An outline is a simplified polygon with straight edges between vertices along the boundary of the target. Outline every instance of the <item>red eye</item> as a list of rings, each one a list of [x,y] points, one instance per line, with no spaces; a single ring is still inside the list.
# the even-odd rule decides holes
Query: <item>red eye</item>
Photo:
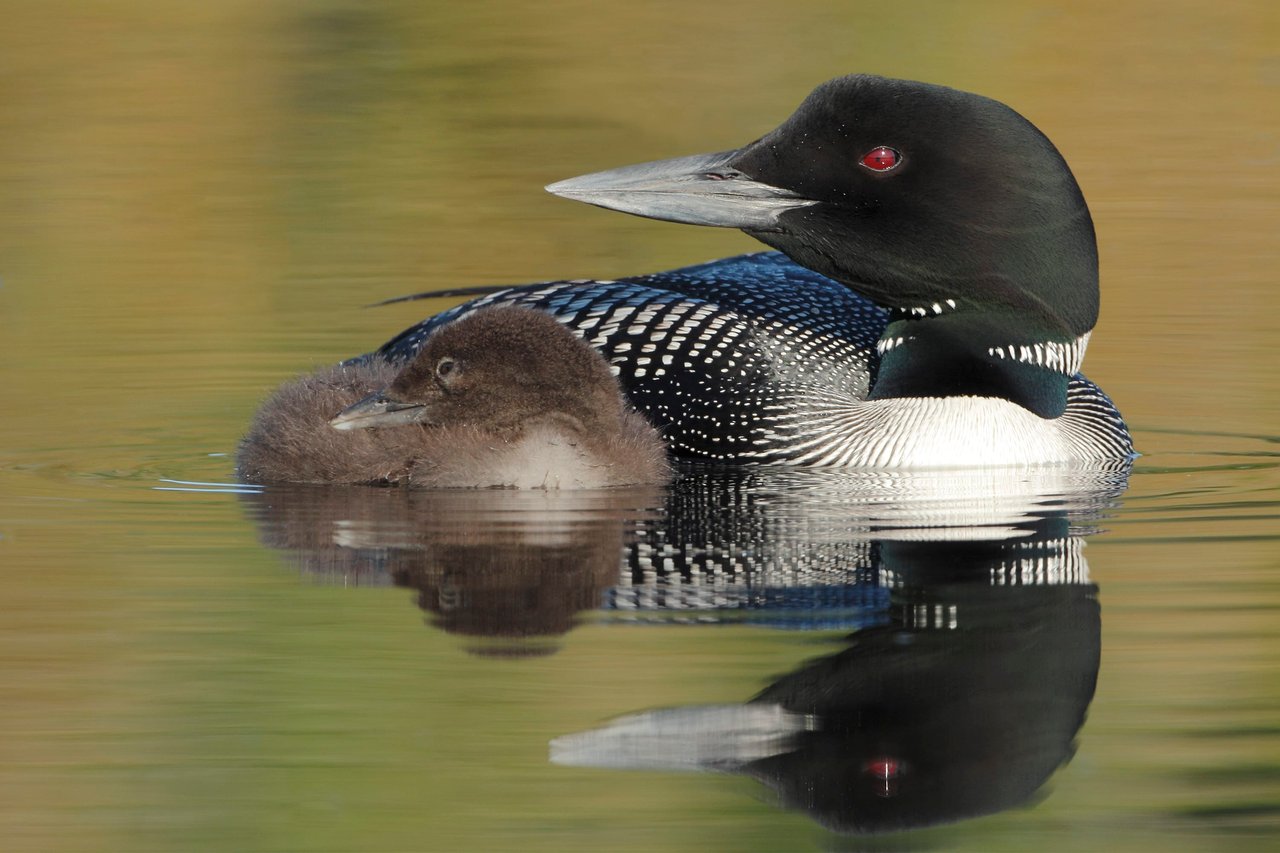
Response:
[[[886,146],[878,146],[864,155],[861,160],[861,164],[867,168],[877,172],[884,172],[893,169],[900,163],[901,155],[897,150]]]

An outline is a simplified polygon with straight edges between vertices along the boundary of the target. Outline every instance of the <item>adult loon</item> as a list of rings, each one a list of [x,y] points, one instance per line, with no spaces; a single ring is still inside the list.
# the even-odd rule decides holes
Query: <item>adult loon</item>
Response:
[[[410,358],[437,326],[488,304],[519,304],[549,312],[606,356],[632,402],[656,423],[676,456],[693,459],[890,468],[1022,464],[1132,458],[1129,430],[1108,397],[1078,372],[1098,311],[1098,262],[1093,224],[1081,191],[1059,152],[1029,121],[996,100],[935,85],[855,74],[821,84],[781,126],[743,148],[618,168],[551,184],[553,194],[645,217],[740,229],[782,252],[748,255],[652,275],[595,281],[563,281],[500,289],[414,326],[384,345],[376,355],[394,361]]]
[[[670,474],[665,448],[656,431],[627,404],[603,358],[545,313],[512,306],[474,312],[435,331],[413,360],[401,369],[379,359],[327,368],[283,386],[260,409],[238,455],[238,469],[246,479],[263,482],[369,483],[441,487],[593,488],[668,481]]]

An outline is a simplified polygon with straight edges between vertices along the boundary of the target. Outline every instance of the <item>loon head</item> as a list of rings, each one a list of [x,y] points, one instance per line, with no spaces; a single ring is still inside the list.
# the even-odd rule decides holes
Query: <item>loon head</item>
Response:
[[[518,431],[532,421],[548,417],[568,418],[577,429],[607,428],[611,418],[621,417],[622,405],[617,383],[603,359],[550,315],[527,308],[498,307],[479,310],[439,329],[386,388],[352,405],[329,422],[338,430],[391,427],[414,423],[435,426],[473,426],[486,432],[503,433]]]
[[[871,397],[975,395],[1004,397],[1050,418],[1065,408],[1067,379],[1076,372],[1098,312],[1097,249],[1091,218],[1079,187],[1059,152],[1029,121],[998,101],[940,86],[855,74],[821,84],[780,127],[740,149],[624,167],[555,183],[546,189],[565,197],[652,218],[741,229],[807,267],[835,279],[891,311],[891,320],[880,342],[881,366]]]

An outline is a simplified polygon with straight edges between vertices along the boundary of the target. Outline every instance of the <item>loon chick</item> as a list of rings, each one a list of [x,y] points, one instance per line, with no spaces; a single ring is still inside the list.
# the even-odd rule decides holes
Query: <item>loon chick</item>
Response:
[[[666,481],[671,477],[664,444],[654,428],[628,405],[603,358],[547,314],[513,306],[474,312],[435,331],[406,367],[375,359],[337,365],[285,385],[262,406],[240,448],[237,464],[242,476],[252,481],[395,484],[429,487],[595,488]]]
[[[685,458],[878,468],[941,467],[1132,459],[1130,432],[1108,397],[1078,372],[1099,309],[1097,249],[1092,221],[1081,191],[1059,152],[1032,123],[996,100],[935,85],[855,74],[821,84],[781,126],[742,148],[614,169],[552,184],[547,190],[567,198],[660,220],[738,228],[780,251],[614,281],[565,281],[499,290],[405,331],[379,350],[382,358],[408,359],[437,325],[484,305],[517,303],[547,311],[591,342],[617,370],[630,400],[661,428],[675,455]]]

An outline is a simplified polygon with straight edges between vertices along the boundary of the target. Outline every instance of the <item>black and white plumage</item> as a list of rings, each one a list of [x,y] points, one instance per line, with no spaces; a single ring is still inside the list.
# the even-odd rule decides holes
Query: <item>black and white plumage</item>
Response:
[[[563,281],[500,289],[413,326],[383,346],[376,355],[394,362],[409,360],[435,329],[489,305],[515,304],[546,311],[605,355],[633,404],[653,421],[676,456],[688,459],[869,467],[903,467],[898,454],[921,436],[920,423],[948,404],[921,397],[888,404],[866,401],[882,357],[877,347],[891,314],[841,285],[791,261],[778,252],[763,252],[661,273],[609,281]],[[1122,420],[1108,398],[1082,375],[1071,379],[1066,414],[1054,421],[1045,421],[1065,454],[1053,459],[1044,454],[989,460],[1015,462],[1064,461],[1072,444],[1080,445],[1083,459],[1092,447],[1104,446],[1111,457],[1131,452]],[[1024,419],[1012,404],[983,405],[956,398],[957,411],[996,411],[992,429],[1017,430]],[[934,465],[966,464],[963,447],[950,442]],[[998,420],[1007,409],[1008,423]]]
[[[943,87],[870,76],[851,76],[824,83],[780,127],[740,149],[629,166],[558,182],[547,189],[568,198],[655,219],[740,229],[782,252],[737,257],[663,273],[605,281],[565,281],[499,290],[402,333],[378,352],[384,359],[407,360],[431,329],[483,305],[513,303],[546,310],[606,355],[632,402],[661,428],[675,455],[690,459],[870,468],[945,467],[1048,463],[1132,458],[1129,430],[1108,398],[1078,372],[1098,311],[1097,246],[1087,204],[1062,156],[1030,122],[997,101]]]

